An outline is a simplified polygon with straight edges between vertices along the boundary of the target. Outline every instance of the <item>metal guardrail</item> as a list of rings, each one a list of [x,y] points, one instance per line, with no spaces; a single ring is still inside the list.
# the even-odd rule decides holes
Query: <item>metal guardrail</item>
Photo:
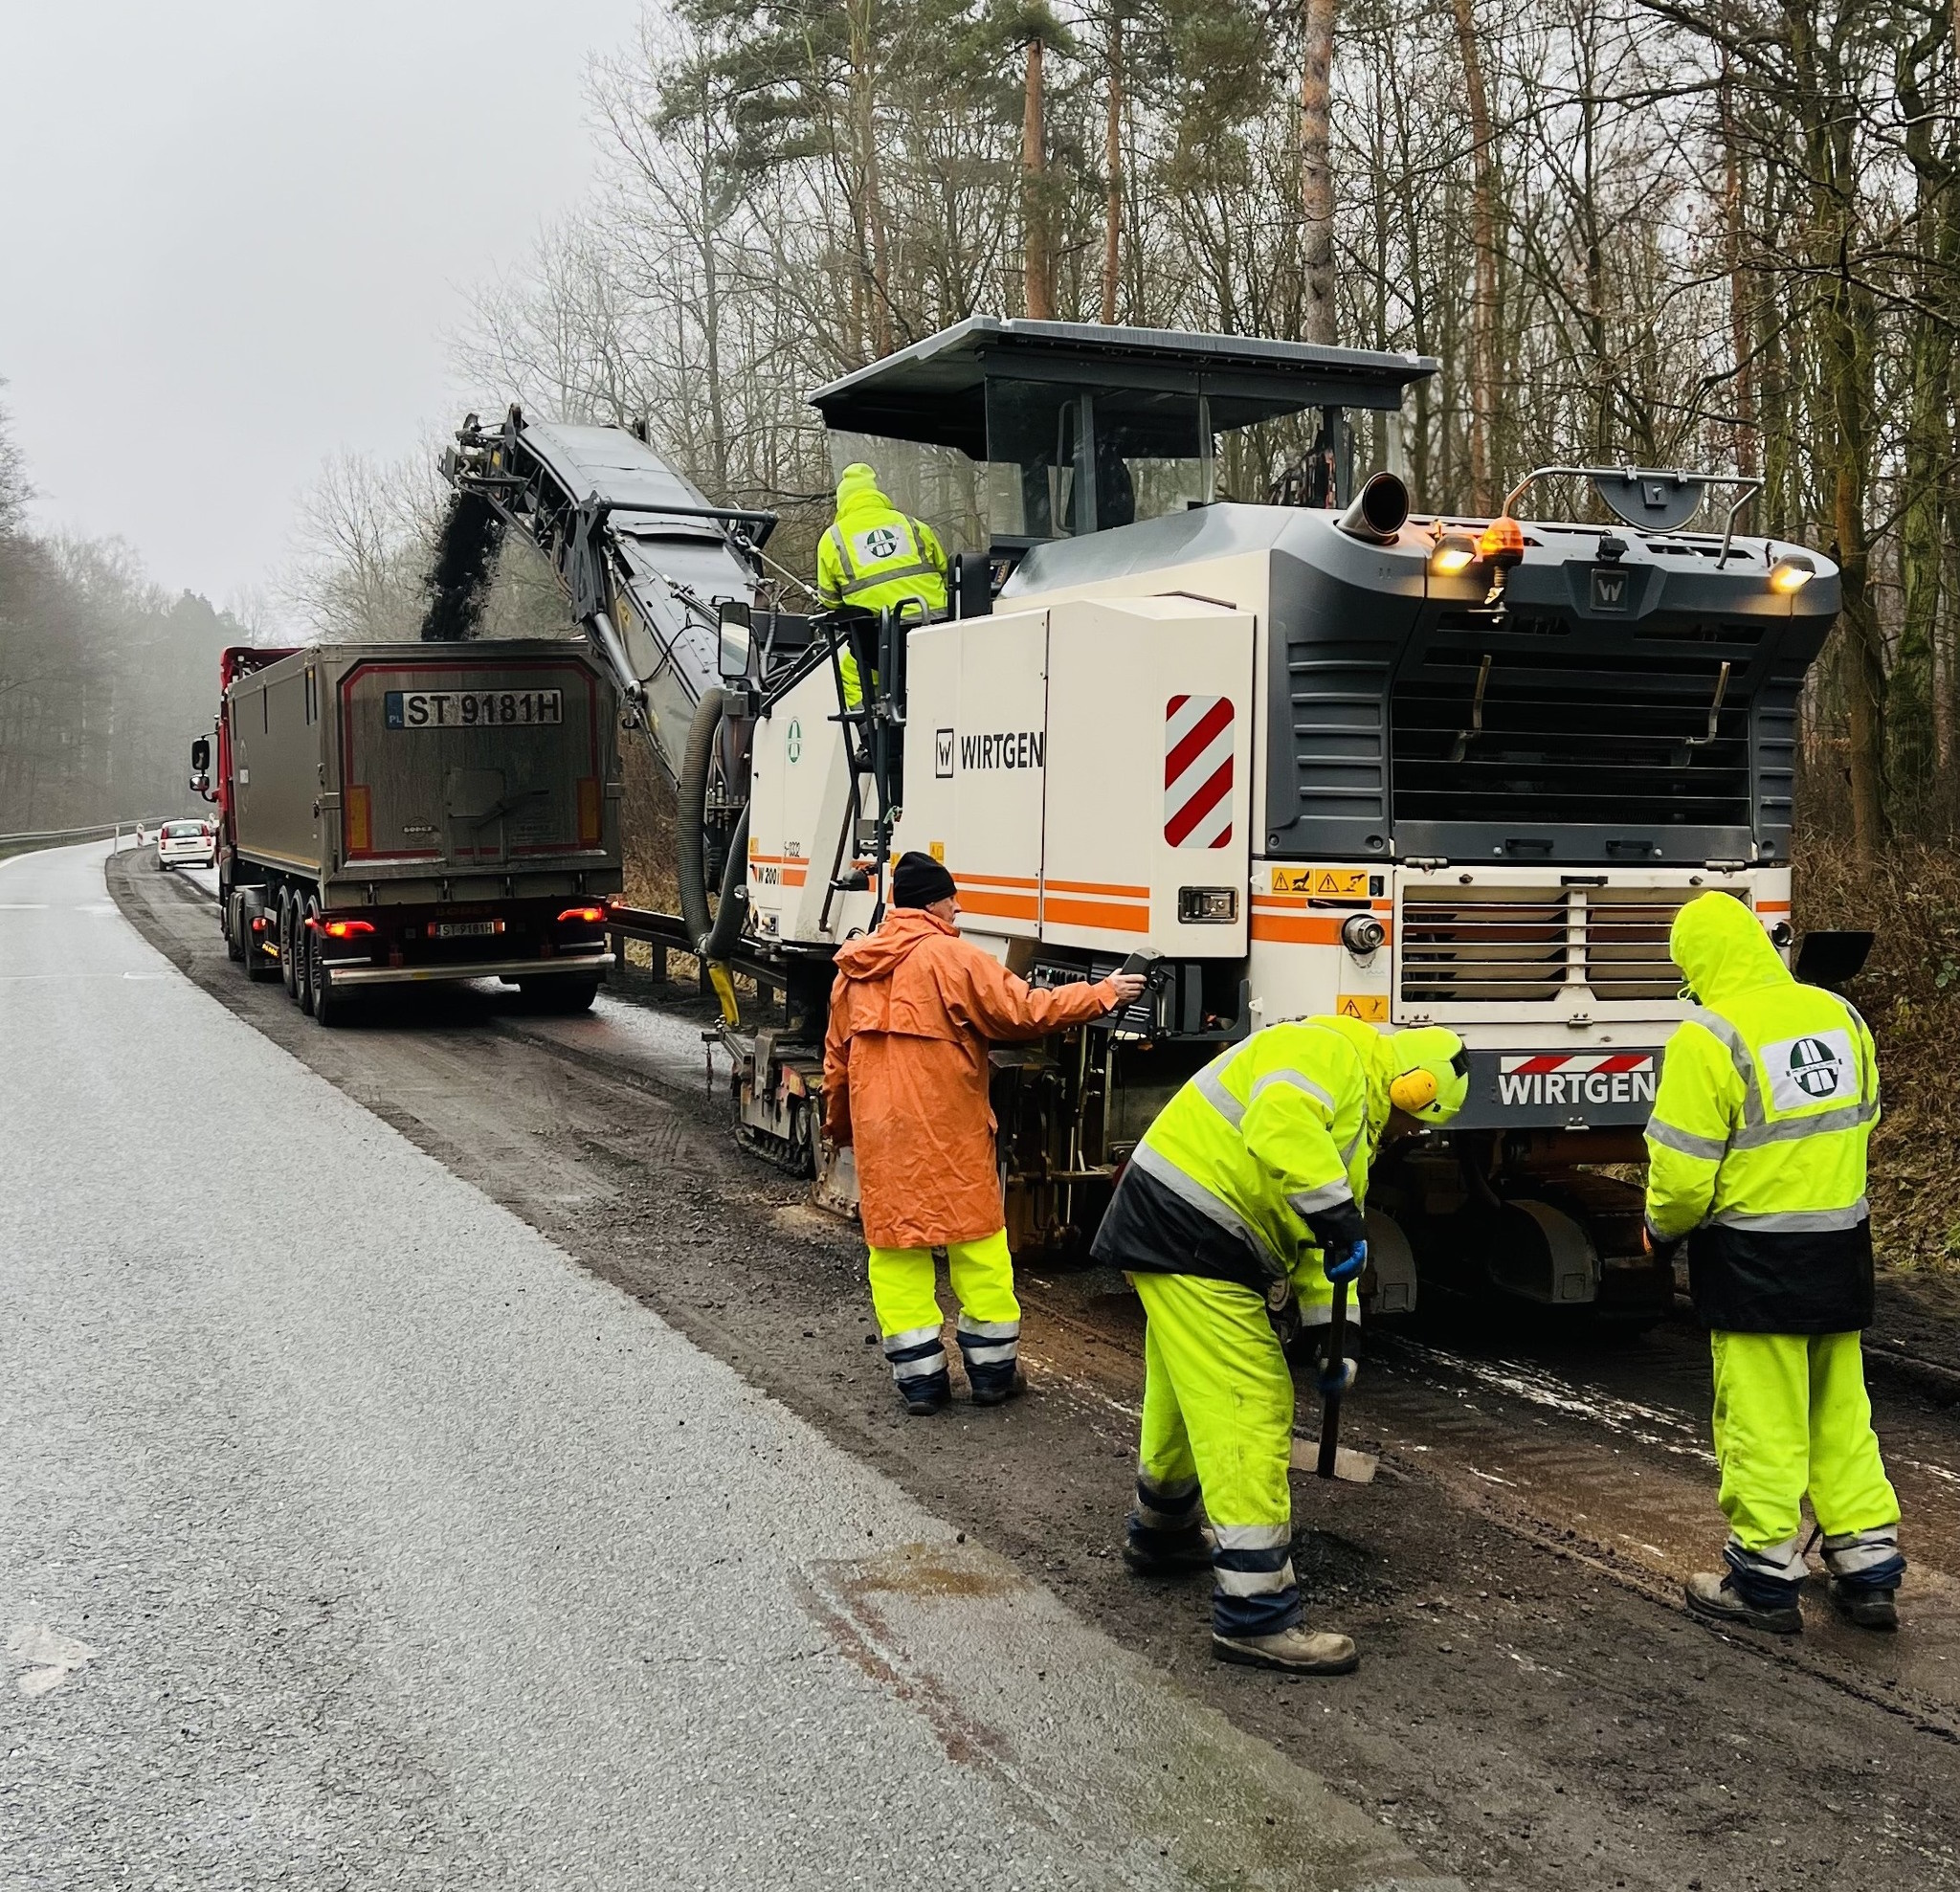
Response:
[[[152,829],[166,820],[179,817],[156,816],[152,817],[133,817],[83,827],[51,831],[37,831],[0,835],[0,848],[38,844],[54,844],[109,837],[119,838],[123,830],[133,831],[140,825]]]

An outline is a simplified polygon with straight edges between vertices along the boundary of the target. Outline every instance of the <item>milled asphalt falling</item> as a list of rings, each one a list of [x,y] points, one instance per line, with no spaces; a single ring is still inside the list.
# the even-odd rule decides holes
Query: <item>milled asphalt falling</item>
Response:
[[[122,921],[103,890],[101,846],[22,857],[0,866],[0,1886],[190,1888],[848,1886],[1443,1887],[1380,1826],[1133,1658],[544,1239],[187,983]],[[1276,1683],[1313,1713],[1316,1685]]]

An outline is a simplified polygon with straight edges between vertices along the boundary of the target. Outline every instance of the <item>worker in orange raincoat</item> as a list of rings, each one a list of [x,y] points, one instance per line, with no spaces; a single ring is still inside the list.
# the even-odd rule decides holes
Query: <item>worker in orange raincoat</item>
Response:
[[[1093,1019],[1134,999],[1144,981],[1134,974],[1036,991],[955,930],[956,892],[952,875],[930,855],[903,855],[891,876],[891,909],[876,931],[847,943],[836,955],[825,1054],[825,1127],[834,1143],[855,1146],[873,1302],[899,1393],[915,1416],[938,1412],[951,1396],[941,1309],[936,1297],[933,1250],[944,1247],[960,1310],[956,1333],[975,1405],[997,1405],[1024,1389],[1016,1363],[1019,1322],[997,1169],[996,1124],[989,1102],[989,1040],[1028,1040]]]

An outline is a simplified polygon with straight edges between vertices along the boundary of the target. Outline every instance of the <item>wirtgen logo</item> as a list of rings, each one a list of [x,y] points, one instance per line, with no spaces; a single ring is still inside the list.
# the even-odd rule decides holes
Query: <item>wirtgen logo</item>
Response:
[[[1592,604],[1594,612],[1624,612],[1628,608],[1630,574],[1624,569],[1594,568],[1591,576]]]
[[[934,745],[935,777],[939,779],[950,779],[954,773],[955,731],[951,728],[935,729]]]

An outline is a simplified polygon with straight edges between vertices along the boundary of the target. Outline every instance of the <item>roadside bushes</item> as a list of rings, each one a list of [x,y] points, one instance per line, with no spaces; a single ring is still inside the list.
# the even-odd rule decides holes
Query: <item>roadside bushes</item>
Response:
[[[1872,1149],[1874,1229],[1882,1264],[1898,1270],[1960,1274],[1960,1113],[1955,1104],[1954,1046],[1960,1039],[1960,852],[1909,839],[1892,842],[1881,859],[1861,859],[1847,840],[1814,834],[1801,839],[1794,852],[1794,919],[1799,935],[1812,928],[1865,928],[1878,935],[1866,968],[1845,991],[1868,1021],[1880,1049],[1884,1114]]]

